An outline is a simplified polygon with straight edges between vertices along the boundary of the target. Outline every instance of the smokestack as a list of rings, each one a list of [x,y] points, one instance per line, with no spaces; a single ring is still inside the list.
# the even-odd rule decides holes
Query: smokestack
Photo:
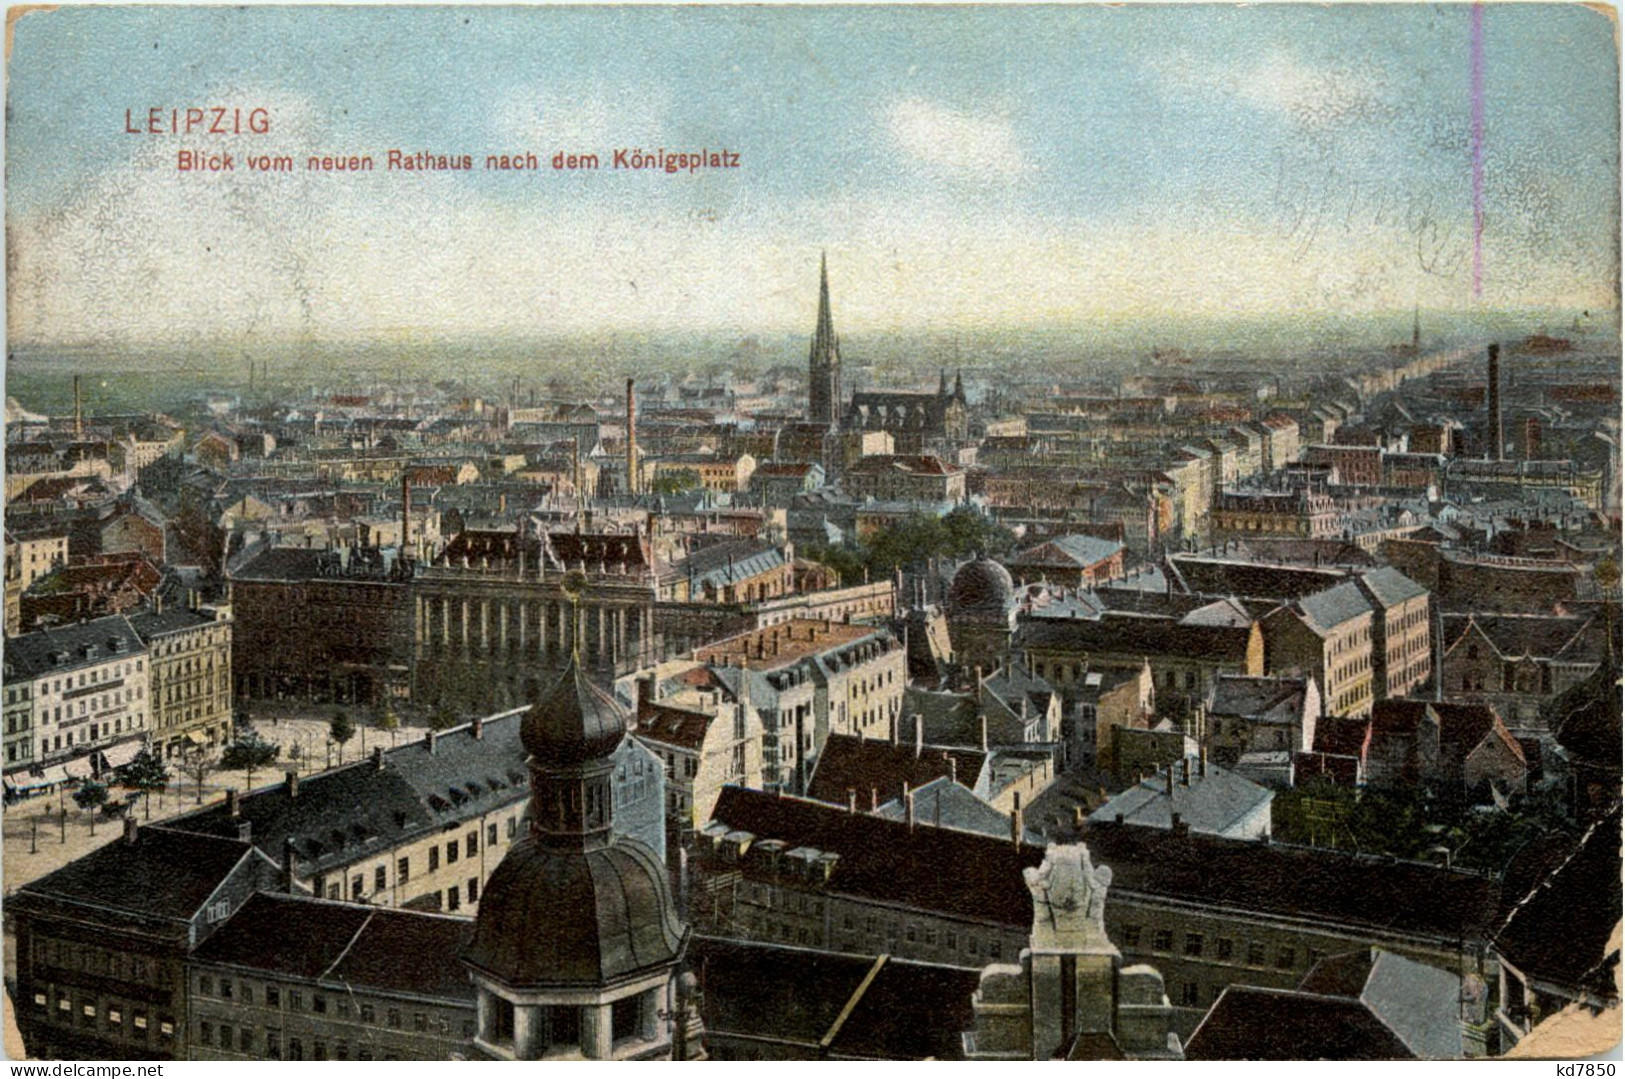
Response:
[[[1488,387],[1487,396],[1488,410],[1487,455],[1489,459],[1499,461],[1504,459],[1499,344],[1492,343],[1487,346],[1487,373]]]
[[[81,381],[80,376],[76,374],[73,378],[74,412],[74,431],[76,440],[81,440],[83,435],[81,396]]]
[[[636,426],[635,380],[629,376],[626,381],[626,436],[628,493],[634,496],[638,493]]]
[[[298,798],[299,784],[298,772],[290,770],[285,773],[285,784],[289,799],[294,800]]]
[[[295,893],[295,874],[294,870],[295,850],[293,838],[289,837],[284,839],[282,867],[282,883],[285,892],[290,895]]]

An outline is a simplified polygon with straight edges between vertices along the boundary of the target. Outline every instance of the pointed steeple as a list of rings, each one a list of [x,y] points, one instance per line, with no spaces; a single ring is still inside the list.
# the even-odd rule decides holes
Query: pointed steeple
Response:
[[[953,394],[955,401],[961,404],[966,404],[965,393],[963,383],[962,372],[956,371]]]
[[[810,422],[834,428],[839,425],[841,402],[841,362],[838,338],[833,327],[827,269],[827,258],[821,251],[819,306],[816,326],[809,353],[808,370],[809,407],[808,416]]]
[[[939,378],[938,397],[940,398],[948,396],[948,386],[945,368],[939,369]]]
[[[820,284],[819,307],[813,347],[815,353],[826,354],[838,347],[833,327],[827,269],[827,255],[821,251],[820,262]]]

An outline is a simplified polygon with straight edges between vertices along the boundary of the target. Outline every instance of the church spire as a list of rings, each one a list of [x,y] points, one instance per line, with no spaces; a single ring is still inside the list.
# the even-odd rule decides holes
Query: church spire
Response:
[[[813,348],[816,353],[828,353],[838,347],[833,328],[827,269],[827,255],[821,251],[820,262],[820,290],[818,315]]]
[[[808,377],[809,401],[808,417],[810,422],[835,428],[839,422],[841,391],[841,363],[838,339],[833,328],[827,269],[827,257],[821,251],[819,302],[817,321],[809,353]]]

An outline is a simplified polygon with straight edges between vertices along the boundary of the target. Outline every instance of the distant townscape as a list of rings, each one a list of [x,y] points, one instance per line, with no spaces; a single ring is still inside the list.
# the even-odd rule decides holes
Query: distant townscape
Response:
[[[1067,374],[954,354],[917,385],[855,379],[838,330],[838,268],[819,262],[806,361],[737,371],[615,377],[583,397],[522,376],[495,395],[457,381],[349,376],[297,388],[252,357],[172,413],[96,414],[76,379],[71,415],[6,401],[4,674],[5,990],[28,1056],[84,1060],[731,1059],[1433,1059],[1542,1053],[1545,1020],[1618,1009],[1621,836],[1620,354],[1617,333],[1542,325],[1502,339],[1431,345],[1419,310],[1407,337],[1328,367],[1224,363],[1150,344],[1130,374]]]

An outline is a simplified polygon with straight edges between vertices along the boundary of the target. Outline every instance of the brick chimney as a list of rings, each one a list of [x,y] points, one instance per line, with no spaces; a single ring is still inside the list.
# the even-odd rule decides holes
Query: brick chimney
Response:
[[[124,817],[123,841],[128,844],[133,844],[137,838],[139,829],[139,823],[136,817],[132,814]]]
[[[437,732],[430,731],[425,734],[424,745],[429,753],[434,754],[436,750]]]
[[[483,717],[477,716],[471,721],[470,728],[470,733],[475,740],[483,740]]]
[[[240,817],[241,808],[239,791],[235,788],[229,788],[227,791],[227,808],[229,816],[234,819]]]
[[[285,785],[288,796],[291,801],[297,799],[299,790],[299,779],[297,771],[291,770],[285,772]]]
[[[380,746],[375,746],[372,755],[372,759],[375,770],[382,771],[385,766],[384,749]]]
[[[915,713],[913,717],[914,737],[914,754],[917,760],[923,756],[923,714]]]

